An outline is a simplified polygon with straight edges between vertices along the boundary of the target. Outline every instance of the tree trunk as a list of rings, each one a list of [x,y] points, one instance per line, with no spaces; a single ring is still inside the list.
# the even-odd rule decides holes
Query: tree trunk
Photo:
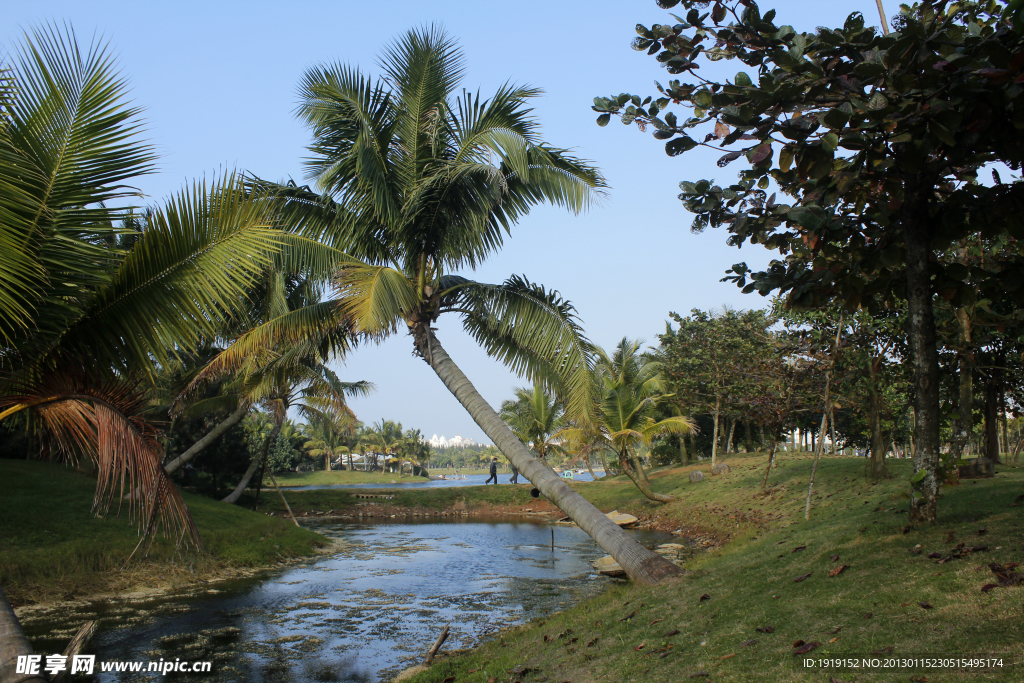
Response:
[[[450,358],[429,328],[429,324],[420,323],[414,331],[417,349],[446,386],[459,401],[478,425],[500,450],[534,486],[595,540],[604,550],[608,552],[635,582],[642,585],[654,585],[669,577],[677,576],[682,572],[676,565],[638,543],[588,501],[577,493],[549,468],[542,464],[513,434],[490,405],[484,400],[461,370]]]
[[[998,428],[998,370],[991,368],[985,386],[985,413],[984,420],[986,453],[985,457],[992,462],[998,464],[1000,460]]]
[[[870,446],[871,450],[871,478],[875,480],[886,478],[888,474],[885,462],[885,456],[886,448],[880,422],[880,403],[878,370],[881,360],[873,357],[869,362],[870,382],[869,423],[871,438]]]
[[[686,447],[685,440],[685,435],[679,434],[680,450],[680,462],[683,467],[689,464],[689,455]]]
[[[646,487],[650,488],[650,482],[639,456],[635,452],[631,454],[631,461],[639,479]]]
[[[172,474],[217,440],[223,434],[243,419],[248,414],[250,407],[247,403],[243,403],[223,421],[214,427],[211,431],[201,438],[187,450],[165,466],[165,470],[168,474]]]
[[[646,498],[663,503],[673,502],[675,499],[671,496],[655,492],[651,489],[649,480],[643,474],[643,470],[636,455],[628,456],[624,453],[619,453],[619,465],[622,470]]]
[[[612,471],[608,464],[605,453],[605,451],[602,447],[599,451],[600,456],[604,470],[604,478],[608,478],[612,476]]]
[[[744,445],[746,453],[752,453],[755,451],[752,436],[751,424],[749,420],[743,420],[744,428]]]
[[[965,448],[973,429],[973,369],[971,361],[972,355],[972,325],[967,309],[961,308],[956,311],[956,316],[961,328],[961,347],[958,360],[959,371],[959,395],[957,403],[957,413],[960,417],[953,422],[953,433],[951,444],[953,451],[954,460],[962,457]]]
[[[18,656],[33,655],[33,650],[21,627],[20,623],[11,606],[0,587],[0,683],[48,683],[48,678],[42,675],[31,676],[24,674],[15,674]]]
[[[590,453],[589,451],[584,455],[584,460],[586,464],[592,480],[596,481],[596,477],[593,472],[592,465],[590,459]]]
[[[268,456],[270,446],[277,436],[281,429],[282,424],[276,424],[265,442],[263,453],[254,458],[242,479],[230,495],[224,498],[222,502],[232,503],[236,503],[248,485],[256,470]]]
[[[905,244],[908,309],[908,329],[914,367],[914,406],[916,418],[914,464],[915,473],[924,472],[923,478],[917,484],[919,495],[912,498],[910,518],[912,522],[935,522],[937,517],[937,501],[939,490],[939,458],[941,417],[939,392],[940,386],[936,335],[929,267],[931,251],[928,233],[932,219],[927,212],[927,197],[932,188],[918,185],[920,179],[914,178],[905,181],[905,200],[901,210],[902,229]]]
[[[819,437],[816,444],[814,459],[810,476],[808,491],[805,508],[805,519],[809,520],[813,491],[814,482],[817,465],[824,448],[824,441],[827,425],[827,412],[823,412],[822,420],[819,432]],[[826,388],[826,406],[828,401],[828,388]],[[827,381],[826,386],[829,386]]]
[[[775,462],[775,456],[777,445],[777,440],[773,439],[771,443],[769,454],[768,462],[762,483],[762,493],[766,492],[767,488],[767,482],[769,474]]]
[[[732,418],[730,427],[726,441],[724,454],[729,455],[732,451],[732,445],[736,427],[737,420],[736,418]]]
[[[719,396],[716,396],[715,410],[713,416],[713,425],[712,452],[712,467],[717,463],[717,453],[719,434],[719,430],[720,410],[721,400]]]

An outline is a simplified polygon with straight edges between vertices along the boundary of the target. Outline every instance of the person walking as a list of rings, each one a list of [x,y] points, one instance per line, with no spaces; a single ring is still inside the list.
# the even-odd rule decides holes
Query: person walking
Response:
[[[513,484],[517,484],[518,482],[519,473],[517,469],[514,465],[510,463],[511,475],[512,475],[509,481]]]
[[[489,474],[490,474],[489,478],[485,481],[485,485],[490,483],[493,478],[493,482],[496,486],[498,483],[497,468],[497,459],[495,456],[490,463]]]

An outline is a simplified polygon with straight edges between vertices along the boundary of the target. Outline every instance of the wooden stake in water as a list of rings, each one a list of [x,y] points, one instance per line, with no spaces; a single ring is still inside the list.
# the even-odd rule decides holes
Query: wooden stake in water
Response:
[[[554,534],[553,527],[550,529],[551,533],[551,547],[552,553],[554,550]]]

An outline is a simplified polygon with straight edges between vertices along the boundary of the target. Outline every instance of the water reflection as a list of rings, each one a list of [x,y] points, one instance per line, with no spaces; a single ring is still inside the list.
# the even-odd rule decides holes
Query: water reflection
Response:
[[[407,488],[448,488],[484,485],[489,475],[479,474],[465,475],[465,479],[418,479],[414,481],[395,479],[394,484],[382,483],[331,484],[320,485],[288,486],[285,490],[312,490],[335,489],[370,488],[382,489]],[[571,481],[584,482],[594,481],[588,471],[581,474],[576,474]],[[508,473],[499,474],[499,485],[507,485]]]
[[[380,681],[419,661],[444,623],[452,622],[447,648],[469,647],[500,628],[564,608],[601,590],[606,580],[592,573],[588,561],[604,554],[580,528],[554,527],[554,551],[549,523],[518,518],[514,520],[435,522],[407,520],[373,524],[325,523],[316,529],[345,543],[342,551],[308,564],[221,588],[221,592],[185,598],[168,598],[130,606],[105,604],[29,629],[38,653],[59,652],[66,640],[46,638],[56,629],[65,632],[87,618],[103,617],[102,630],[93,643],[98,660],[213,660],[213,674],[100,673],[96,681],[200,680],[269,682],[286,681]],[[667,540],[666,534],[637,531],[641,541],[650,546]]]

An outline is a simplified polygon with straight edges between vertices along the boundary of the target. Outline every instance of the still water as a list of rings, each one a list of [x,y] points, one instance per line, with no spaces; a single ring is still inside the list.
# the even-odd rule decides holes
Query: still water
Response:
[[[404,520],[376,524],[324,523],[312,528],[345,544],[338,553],[252,579],[217,585],[220,592],[130,603],[97,603],[81,611],[30,624],[27,630],[38,654],[60,652],[68,637],[46,638],[56,630],[66,633],[86,619],[101,618],[101,629],[91,644],[98,661],[123,660],[151,661],[168,660],[213,661],[212,674],[104,673],[91,680],[104,682],[171,680],[213,682],[343,681],[384,682],[404,668],[420,662],[445,623],[451,623],[451,634],[444,649],[467,647],[503,627],[563,609],[601,591],[609,579],[594,574],[588,561],[605,554],[581,529],[532,520],[503,518],[483,522],[475,521],[435,522]],[[628,532],[649,547],[674,539],[668,534],[640,530]]]
[[[441,488],[475,486],[484,485],[489,475],[483,474],[465,475],[466,479],[420,479],[413,481],[396,479],[395,483],[402,489],[409,488]],[[285,490],[346,489],[353,488],[375,488],[379,489],[396,488],[395,486],[385,483],[359,483],[355,484],[348,484],[293,486],[288,486]],[[593,480],[588,471],[583,473],[574,475],[572,481],[581,481],[588,482]],[[510,477],[508,473],[500,473],[498,486],[507,484]],[[520,484],[529,483],[524,477],[520,476]]]

